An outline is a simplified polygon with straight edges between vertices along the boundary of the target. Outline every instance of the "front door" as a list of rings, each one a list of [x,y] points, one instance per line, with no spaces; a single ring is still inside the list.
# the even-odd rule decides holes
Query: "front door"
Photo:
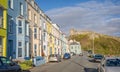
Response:
[[[0,56],[2,56],[3,48],[3,41],[1,36],[0,38]]]

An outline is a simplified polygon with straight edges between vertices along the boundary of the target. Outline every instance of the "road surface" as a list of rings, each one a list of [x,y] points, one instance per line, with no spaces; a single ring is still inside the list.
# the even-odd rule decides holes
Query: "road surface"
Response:
[[[97,67],[98,63],[94,63],[89,61],[90,59],[85,55],[83,56],[73,56],[71,59],[67,60],[62,60],[62,62],[56,63],[58,62],[47,63],[41,66],[35,67],[29,70],[31,71],[28,72],[97,72]]]

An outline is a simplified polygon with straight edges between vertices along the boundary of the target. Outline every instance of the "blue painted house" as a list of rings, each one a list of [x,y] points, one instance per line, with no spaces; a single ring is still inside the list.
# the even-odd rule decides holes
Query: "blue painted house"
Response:
[[[69,52],[67,46],[67,39],[64,33],[61,35],[62,45],[61,43],[62,49],[62,55],[64,55],[64,54]]]
[[[8,57],[12,57],[14,59],[23,59],[25,57],[29,57],[29,22],[27,20],[27,4],[25,0],[8,0],[8,6],[9,4],[8,13],[8,51],[7,53]]]

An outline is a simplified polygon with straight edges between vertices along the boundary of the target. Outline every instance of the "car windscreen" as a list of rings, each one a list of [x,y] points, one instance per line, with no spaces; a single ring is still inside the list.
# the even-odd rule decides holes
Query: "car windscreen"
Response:
[[[103,58],[103,56],[101,55],[96,55],[93,57],[98,58]]]
[[[115,66],[113,67],[117,66],[120,66],[120,59],[110,59],[106,60],[106,66]]]
[[[68,56],[71,55],[67,53],[65,54],[64,55],[64,56]]]
[[[53,54],[48,57],[57,57],[57,55]]]
[[[1,61],[5,64],[8,64],[12,62],[8,59],[3,57],[2,59],[1,57]]]

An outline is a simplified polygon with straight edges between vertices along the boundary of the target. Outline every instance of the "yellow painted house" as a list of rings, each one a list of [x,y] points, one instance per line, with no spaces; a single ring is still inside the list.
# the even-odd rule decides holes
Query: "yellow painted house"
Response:
[[[53,41],[52,28],[52,24],[49,22],[47,22],[47,27],[48,39],[48,55],[53,54],[54,54],[54,45]]]
[[[8,0],[0,0],[0,56],[7,56],[7,12],[8,4]]]
[[[55,39],[53,35],[52,36],[52,53],[55,54],[55,49],[54,44],[55,46],[54,41]]]
[[[54,47],[54,35],[51,33],[51,45],[50,45],[52,49],[52,54],[55,54],[54,48],[56,48]],[[52,24],[51,25],[52,26]],[[51,28],[52,29],[52,27]],[[52,32],[52,31],[51,31]]]
[[[52,33],[52,54],[55,54],[55,37],[53,33],[54,29],[53,25],[51,23],[52,28],[51,26],[52,29],[51,33],[52,31],[51,35]]]

